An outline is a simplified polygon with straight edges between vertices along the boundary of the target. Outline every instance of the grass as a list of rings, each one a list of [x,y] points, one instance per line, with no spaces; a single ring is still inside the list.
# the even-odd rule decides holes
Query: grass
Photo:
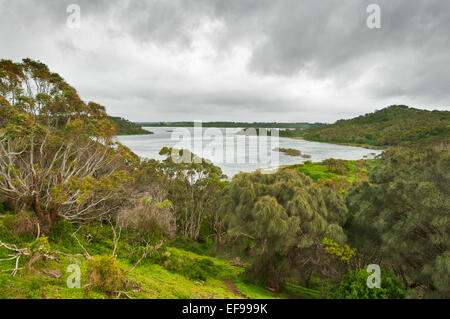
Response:
[[[156,298],[173,299],[179,298],[196,299],[217,298],[226,299],[253,298],[257,299],[278,298],[288,298],[288,294],[278,294],[256,285],[245,282],[242,276],[245,268],[231,265],[228,260],[202,253],[208,250],[209,244],[201,244],[195,247],[194,243],[181,245],[180,241],[163,247],[136,267],[131,273],[127,273],[134,265],[139,256],[139,246],[130,242],[127,234],[123,234],[117,249],[117,267],[122,270],[130,284],[119,297],[138,299]],[[82,256],[83,251],[71,234],[76,230],[69,224],[61,221],[48,236],[51,251],[60,251],[57,260],[39,260],[29,269],[20,270],[14,277],[8,272],[0,272],[0,298],[14,299],[18,298],[35,299],[47,298],[56,299],[74,299],[87,298],[92,299],[117,298],[117,294],[113,294],[92,287],[87,281],[88,275],[89,260]],[[114,246],[111,228],[106,225],[97,224],[82,226],[76,234],[82,244],[93,258],[110,256]],[[5,226],[0,218],[0,240],[5,243],[14,244],[21,248],[30,246],[36,240],[31,236],[15,234]],[[81,271],[81,288],[67,288],[67,279],[71,274],[66,267],[72,264],[78,264]],[[14,268],[14,261],[2,261],[0,265],[0,271]],[[22,257],[19,262],[19,267],[26,267],[28,261],[27,257]],[[6,258],[9,252],[0,246],[0,258]],[[93,238],[92,242],[87,242],[86,237],[89,233]],[[235,289],[229,289],[230,281]]]
[[[349,171],[345,174],[339,174],[332,171],[324,164],[321,162],[316,162],[306,161],[305,163],[286,166],[283,166],[283,169],[294,169],[310,177],[314,181],[316,182],[322,179],[336,179],[342,177],[344,177],[348,182],[352,183],[356,181],[363,176],[368,176],[371,168],[377,163],[376,159],[371,160],[351,160],[345,161]]]

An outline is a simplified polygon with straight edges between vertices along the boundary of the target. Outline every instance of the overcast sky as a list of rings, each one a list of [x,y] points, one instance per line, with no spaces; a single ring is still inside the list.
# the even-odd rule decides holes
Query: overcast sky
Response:
[[[450,0],[385,0],[381,1],[327,0],[153,0],[146,1],[77,0],[0,0],[0,58],[18,61],[26,57],[41,60],[77,89],[83,100],[104,104],[111,115],[122,116],[134,121],[173,121],[198,120],[304,122],[330,122],[363,114],[394,104],[402,104],[427,109],[450,109]],[[367,6],[373,3],[381,7],[381,29],[367,28]],[[70,14],[65,11],[72,2],[81,7],[81,28],[68,28],[66,22]]]

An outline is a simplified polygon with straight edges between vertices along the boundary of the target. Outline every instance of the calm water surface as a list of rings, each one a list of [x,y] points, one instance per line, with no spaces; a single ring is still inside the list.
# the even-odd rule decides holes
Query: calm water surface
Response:
[[[282,165],[297,164],[308,160],[316,162],[331,158],[350,160],[355,160],[367,157],[371,158],[382,151],[356,147],[306,141],[280,137],[277,144],[275,139],[253,136],[246,136],[235,134],[242,130],[238,128],[227,129],[221,128],[203,128],[203,134],[194,135],[194,128],[154,127],[146,127],[144,128],[155,133],[150,135],[118,136],[118,141],[130,148],[133,152],[142,157],[160,160],[164,158],[158,154],[163,146],[188,149],[197,154],[199,149],[203,149],[203,157],[208,159],[221,168],[224,173],[230,178],[240,172],[250,172],[260,169]],[[308,159],[300,157],[287,155],[272,150],[276,147],[299,149],[303,154],[307,154],[312,157]],[[180,138],[177,133],[181,128],[184,138]],[[185,138],[189,134],[192,138]],[[263,154],[259,159],[258,154]]]

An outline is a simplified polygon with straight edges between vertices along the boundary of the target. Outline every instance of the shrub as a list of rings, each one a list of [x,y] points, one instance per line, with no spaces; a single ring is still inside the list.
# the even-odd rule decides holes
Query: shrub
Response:
[[[381,270],[381,288],[369,288],[367,285],[367,279],[370,274],[364,268],[356,271],[351,271],[346,275],[343,276],[338,286],[331,295],[332,298],[341,299],[401,299],[405,297],[405,291],[399,279],[390,271]]]
[[[38,238],[30,244],[30,250],[32,254],[48,254],[50,251],[50,245],[48,241],[47,237],[43,236]]]
[[[142,195],[138,198],[132,199],[132,208],[120,210],[117,220],[117,224],[122,227],[124,230],[138,233],[138,238],[147,241],[156,235],[157,236],[163,235],[169,237],[174,237],[176,230],[176,222],[172,204],[169,200],[165,199],[163,200],[162,196],[157,196],[160,201],[154,199],[151,195],[158,195],[155,190],[151,193],[140,194]]]
[[[36,239],[31,243],[29,247],[31,254],[31,255],[26,265],[26,266],[27,271],[31,271],[36,267],[33,267],[38,261],[43,260],[43,257],[50,254],[51,250],[50,244],[49,243],[47,237],[43,236]]]
[[[108,294],[112,294],[126,288],[127,280],[125,275],[125,271],[121,267],[116,258],[109,256],[102,256],[89,259],[88,264],[88,271],[87,280],[88,284],[91,288],[98,289]]]
[[[61,242],[65,239],[67,238],[71,238],[71,233],[73,233],[73,228],[72,224],[68,221],[62,219],[60,220],[54,224],[49,234],[49,239],[52,241],[60,243]]]
[[[172,272],[181,274],[192,280],[197,280],[206,281],[207,278],[216,277],[222,269],[221,266],[217,265],[211,260],[208,258],[204,258],[198,257],[188,252],[176,249],[169,249],[171,250],[161,251],[152,257],[152,261],[163,265],[168,270]]]
[[[6,228],[10,229],[14,234],[19,236],[24,235],[31,235],[35,238],[41,231],[38,220],[32,213],[24,211],[26,212],[21,212],[15,215],[10,215],[6,216],[3,220],[3,224],[4,224]]]

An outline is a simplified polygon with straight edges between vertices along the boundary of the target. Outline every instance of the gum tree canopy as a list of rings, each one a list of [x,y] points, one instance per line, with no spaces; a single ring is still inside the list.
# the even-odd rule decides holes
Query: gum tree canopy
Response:
[[[108,118],[104,107],[93,102],[85,103],[79,97],[75,89],[68,84],[57,74],[51,72],[45,64],[25,58],[22,63],[14,63],[8,60],[0,60],[0,194],[7,198],[12,209],[17,213],[24,210],[32,210],[38,219],[42,229],[49,229],[59,216],[69,220],[76,220],[96,217],[94,211],[108,213],[114,206],[114,200],[121,188],[121,183],[127,179],[126,173],[120,169],[116,148],[111,147],[111,138],[114,134],[114,129]]]
[[[248,173],[242,173],[234,177],[229,189],[229,201],[221,207],[223,211],[231,214],[230,229],[235,238],[234,243],[254,260],[252,267],[248,272],[250,276],[263,281],[269,278],[265,283],[276,289],[280,289],[282,284],[297,271],[303,274],[307,273],[311,275],[318,261],[315,255],[320,250],[316,248],[324,237],[332,238],[339,243],[346,242],[346,237],[342,229],[347,217],[347,209],[342,199],[337,195],[326,189],[322,189],[315,186],[309,177],[294,170],[282,170],[274,174]]]

